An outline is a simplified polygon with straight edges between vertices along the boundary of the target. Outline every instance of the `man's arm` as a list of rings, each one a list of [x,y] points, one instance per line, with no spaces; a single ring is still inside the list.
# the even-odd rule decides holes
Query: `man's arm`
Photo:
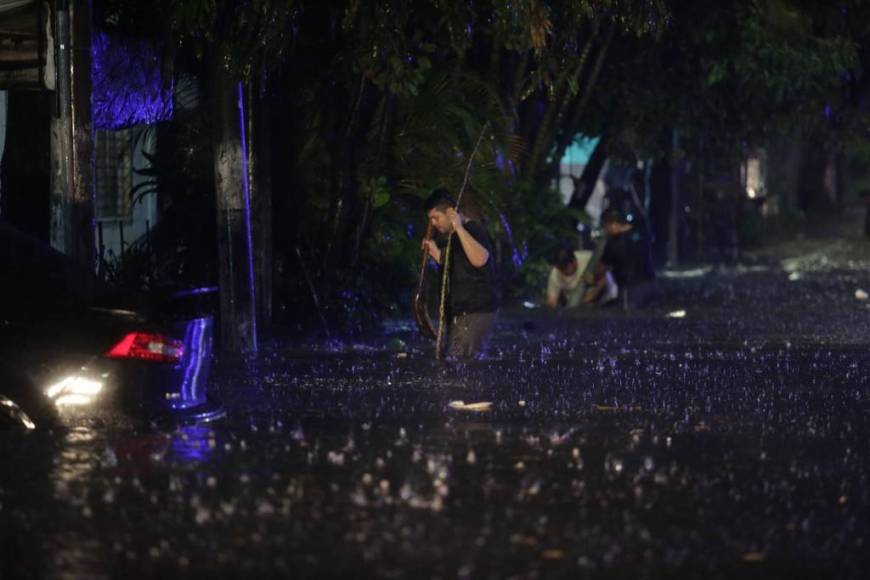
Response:
[[[489,251],[472,236],[464,227],[460,227],[455,231],[459,239],[463,249],[473,267],[480,268],[485,266],[489,258]]]
[[[604,276],[607,272],[611,271],[612,268],[602,261],[596,264],[592,272],[590,272],[588,276],[584,278],[584,283],[587,285],[593,285]]]
[[[466,230],[458,213],[452,209],[448,209],[447,213],[451,220],[454,230],[471,265],[477,268],[485,266],[489,258],[489,251]]]
[[[422,249],[426,250],[431,258],[438,264],[441,265],[441,250],[434,241],[430,239],[427,239],[422,241]]]
[[[556,269],[554,267],[549,274],[546,295],[546,306],[553,309],[557,308],[561,291],[557,279]]]

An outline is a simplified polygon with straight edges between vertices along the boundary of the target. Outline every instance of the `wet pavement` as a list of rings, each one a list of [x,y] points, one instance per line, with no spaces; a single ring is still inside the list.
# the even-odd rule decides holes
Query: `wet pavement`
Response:
[[[445,364],[432,361],[432,347],[399,322],[371,337],[342,343],[275,343],[256,361],[222,364],[214,379],[230,413],[225,422],[160,431],[121,425],[22,435],[0,434],[0,578],[203,577],[580,578],[864,578],[870,557],[870,302],[857,291],[870,292],[870,249],[862,241],[825,240],[764,253],[739,268],[671,271],[661,278],[662,297],[652,310],[629,314],[611,310],[558,314],[520,308],[503,313],[487,361]]]

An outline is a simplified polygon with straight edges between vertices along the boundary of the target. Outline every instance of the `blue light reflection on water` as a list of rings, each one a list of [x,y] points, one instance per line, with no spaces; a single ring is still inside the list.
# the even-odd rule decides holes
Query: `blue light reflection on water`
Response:
[[[169,458],[180,463],[194,463],[208,461],[212,456],[215,446],[214,429],[200,425],[192,425],[178,428],[173,434],[168,451]]]

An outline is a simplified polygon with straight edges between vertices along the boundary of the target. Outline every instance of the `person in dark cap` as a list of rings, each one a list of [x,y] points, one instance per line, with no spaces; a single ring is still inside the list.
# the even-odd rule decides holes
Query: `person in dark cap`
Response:
[[[608,241],[601,260],[602,264],[611,271],[619,289],[619,300],[625,310],[644,308],[654,299],[656,293],[655,272],[652,259],[651,241],[646,233],[627,221],[621,211],[615,208],[605,211],[601,218],[602,226],[606,233]]]

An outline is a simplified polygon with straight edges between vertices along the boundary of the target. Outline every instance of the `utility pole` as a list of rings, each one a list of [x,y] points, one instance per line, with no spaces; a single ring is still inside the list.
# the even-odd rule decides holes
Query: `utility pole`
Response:
[[[246,97],[247,107],[247,164],[250,189],[251,222],[255,278],[255,292],[257,328],[260,335],[268,334],[272,320],[273,280],[273,267],[272,196],[271,99],[265,90],[267,77],[265,73],[261,73],[247,83]]]
[[[72,2],[68,0],[55,0],[52,13],[55,67],[56,74],[54,112],[51,122],[50,240],[54,248],[72,257],[90,270],[95,268],[93,145],[90,98],[91,94],[90,62],[91,44],[90,2]]]
[[[673,128],[670,152],[671,160],[671,179],[670,184],[671,206],[667,252],[667,266],[672,267],[679,265],[679,235],[683,209],[681,205],[680,187],[683,162],[682,157],[679,153],[680,146],[679,139],[679,131]]]
[[[249,108],[245,98],[245,84],[226,68],[223,59],[216,57],[212,64],[213,84],[212,100],[214,109],[213,147],[217,220],[220,297],[220,337],[223,351],[252,355],[257,353],[257,322],[255,261],[253,242],[251,196],[247,133]]]

